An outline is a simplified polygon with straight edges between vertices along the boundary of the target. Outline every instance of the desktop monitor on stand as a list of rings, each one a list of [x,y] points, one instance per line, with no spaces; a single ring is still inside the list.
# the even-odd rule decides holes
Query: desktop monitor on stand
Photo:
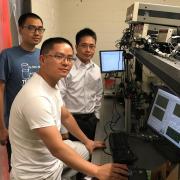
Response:
[[[122,50],[101,50],[100,52],[99,50],[100,60],[100,65],[101,73],[115,73],[120,72],[125,70],[124,57],[124,51]]]
[[[124,51],[122,50],[101,50],[100,52],[99,50],[100,64],[101,73],[104,74],[105,74],[104,81],[104,96],[114,96],[115,94],[115,92],[117,81],[116,81],[118,77],[118,73],[121,72],[125,71],[124,55]]]

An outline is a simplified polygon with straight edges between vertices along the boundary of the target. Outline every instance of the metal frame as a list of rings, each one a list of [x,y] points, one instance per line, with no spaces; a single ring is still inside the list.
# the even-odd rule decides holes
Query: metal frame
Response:
[[[166,64],[168,63],[162,61],[158,58],[150,53],[138,48],[134,48],[132,51],[132,52],[139,62],[140,62],[148,68],[164,82],[167,86],[179,96],[180,96],[180,70],[178,69],[177,69],[169,64]]]

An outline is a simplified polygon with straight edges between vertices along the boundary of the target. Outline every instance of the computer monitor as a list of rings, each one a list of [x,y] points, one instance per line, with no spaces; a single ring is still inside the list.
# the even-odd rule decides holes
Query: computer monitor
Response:
[[[122,50],[101,50],[100,52],[99,50],[100,61],[100,65],[101,73],[107,73],[120,72],[125,70],[124,57],[124,51]]]
[[[159,134],[175,145],[176,147],[180,149],[180,98],[177,96],[163,89],[159,88],[154,99],[150,114],[148,118],[147,124]]]

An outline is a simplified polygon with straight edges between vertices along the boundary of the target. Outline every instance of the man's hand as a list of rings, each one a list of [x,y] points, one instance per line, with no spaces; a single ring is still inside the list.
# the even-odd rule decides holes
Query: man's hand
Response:
[[[128,180],[128,169],[126,165],[122,164],[116,164],[108,163],[110,164],[105,164],[101,166],[100,165],[97,172],[97,176],[96,177],[100,180]]]
[[[2,128],[1,130],[0,128],[0,144],[2,145],[6,145],[8,141],[8,130],[6,128]]]
[[[105,148],[105,143],[102,141],[95,141],[89,140],[85,145],[89,152],[92,153],[94,149],[103,148]]]

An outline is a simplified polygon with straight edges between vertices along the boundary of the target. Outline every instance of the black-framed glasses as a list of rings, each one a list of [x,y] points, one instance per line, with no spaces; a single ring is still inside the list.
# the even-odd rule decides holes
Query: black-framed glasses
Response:
[[[54,58],[59,61],[63,61],[67,60],[69,62],[75,61],[77,59],[73,56],[66,56],[63,54],[55,55],[57,54],[53,55],[51,54],[46,54],[46,56],[49,56]]]
[[[30,32],[35,33],[37,31],[39,31],[37,32],[41,34],[44,33],[45,30],[46,29],[41,26],[28,25],[24,25],[23,28],[25,28],[29,30]]]

